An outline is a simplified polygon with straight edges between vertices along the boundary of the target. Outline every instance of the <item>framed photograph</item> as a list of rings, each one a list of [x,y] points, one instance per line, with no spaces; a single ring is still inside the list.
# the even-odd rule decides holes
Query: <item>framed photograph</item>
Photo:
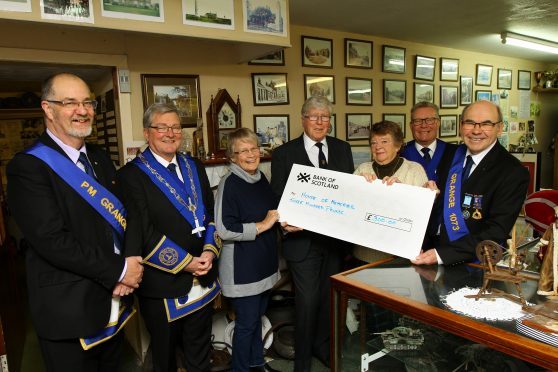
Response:
[[[336,114],[331,114],[330,121],[330,126],[328,130],[328,134],[326,134],[333,137],[337,137],[336,116]]]
[[[288,23],[285,17],[288,12],[286,4],[286,0],[243,0],[242,2],[244,25],[244,31],[269,35],[286,37],[287,33]],[[208,0],[208,2],[213,2],[212,0]]]
[[[440,81],[458,81],[459,69],[459,60],[450,58],[441,57],[440,60],[441,67],[440,70]]]
[[[370,135],[370,131],[372,120],[372,114],[350,113],[346,113],[346,132],[347,136],[346,140],[350,141],[357,140],[368,140]]]
[[[371,69],[373,65],[373,42],[369,41],[361,40],[349,39],[345,38],[345,67],[350,67]]]
[[[502,69],[498,68],[498,75],[497,88],[500,89],[512,89],[512,70],[506,69]]]
[[[476,66],[476,83],[474,84],[481,86],[490,86],[491,84],[493,66],[490,65],[478,64]]]
[[[355,169],[361,164],[366,162],[370,162],[372,159],[370,146],[366,144],[367,145],[352,145],[351,148],[352,155]]]
[[[440,86],[440,108],[458,108],[458,86]]]
[[[489,90],[476,90],[475,93],[475,101],[485,100],[490,101],[491,101],[492,92]]]
[[[434,103],[434,84],[426,83],[420,83],[414,82],[414,104],[421,102],[425,102]]]
[[[472,103],[473,95],[473,78],[468,76],[460,76],[460,105],[464,106]]]
[[[531,71],[522,70],[518,70],[518,89],[521,90],[530,90],[531,88]]]
[[[528,189],[528,195],[540,189],[541,169],[541,152],[531,153],[518,152],[516,153],[512,152],[511,154],[515,157],[521,162],[523,166],[527,168],[529,172],[530,178]]]
[[[280,50],[275,52],[250,61],[247,63],[250,65],[267,65],[284,66],[285,64],[284,54],[284,50]]]
[[[287,73],[252,73],[252,85],[254,104],[255,106],[272,105],[278,105],[289,104],[289,98],[287,82]]]
[[[26,12],[30,12],[32,11],[31,4],[31,0],[0,0],[0,11],[9,11]]]
[[[354,78],[346,77],[346,85],[347,89],[346,94],[346,105],[372,105],[372,79]]]
[[[146,6],[138,2],[114,2],[104,0],[106,1],[101,1],[101,13],[103,17],[127,19],[158,22],[165,22],[164,15],[163,1],[159,0],[151,1],[150,5]]]
[[[302,66],[307,67],[313,67],[332,68],[333,64],[333,54],[332,39],[319,38],[315,37],[301,36],[302,54]]]
[[[457,136],[458,130],[457,115],[440,115],[440,126],[439,133],[440,137],[453,137]]]
[[[169,103],[174,105],[179,109],[181,124],[184,127],[197,127],[197,118],[201,117],[201,105],[199,79],[199,75],[176,75],[154,74],[141,74],[142,89],[144,109],[154,103]]]
[[[395,80],[383,79],[383,92],[384,90],[383,99],[383,105],[405,105],[406,101],[406,80]]]
[[[392,46],[387,45],[383,45],[382,50],[382,62],[383,60],[382,68],[382,72],[402,73],[401,74],[405,73],[406,68],[405,57],[406,50],[403,48]]]
[[[48,1],[42,0],[40,3],[41,18],[54,20],[71,21],[81,23],[94,23],[93,7],[92,0],[84,0],[77,2],[68,0],[60,1],[53,1],[55,0]],[[18,0],[19,3],[23,2]]]
[[[304,74],[305,92],[305,99],[306,99],[312,96],[325,96],[331,103],[335,102],[334,75],[312,75]]]
[[[416,55],[415,58],[415,65],[414,78],[418,80],[427,80],[432,81],[434,80],[436,59],[431,57]]]
[[[404,137],[406,134],[406,114],[390,113],[384,113],[383,116],[383,120],[386,121],[391,121],[396,123],[399,124],[402,130]]]
[[[182,0],[182,16],[183,24],[205,27],[235,30],[234,17],[234,0]]]
[[[258,139],[260,146],[275,148],[289,141],[289,115],[254,115],[254,131],[258,137]]]

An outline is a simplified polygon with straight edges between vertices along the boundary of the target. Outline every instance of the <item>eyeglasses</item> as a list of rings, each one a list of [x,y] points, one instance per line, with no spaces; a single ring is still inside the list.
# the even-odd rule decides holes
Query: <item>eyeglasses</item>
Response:
[[[307,119],[312,122],[316,122],[320,119],[323,122],[329,122],[331,117],[332,116],[326,115],[320,115],[322,116],[314,115],[304,115],[303,117]]]
[[[94,100],[77,101],[73,100],[61,100],[63,101],[55,100],[45,100],[46,102],[58,104],[62,106],[66,109],[74,110],[77,109],[81,104],[86,109],[93,109],[93,110],[97,108],[98,102]]]
[[[491,130],[495,127],[494,126],[502,122],[500,121],[496,122],[492,122],[488,120],[486,121],[480,122],[476,122],[472,120],[464,120],[463,122],[462,120],[462,125],[463,129],[470,130],[474,129],[474,128],[478,125],[481,130],[486,131]]]
[[[240,150],[242,151],[235,151],[234,154],[241,155],[245,156],[249,154],[259,155],[260,153],[260,148],[254,147],[255,148]]]
[[[433,117],[428,117],[430,118],[426,118],[420,119],[421,118],[412,119],[411,122],[412,125],[419,126],[423,124],[430,125],[431,125],[435,124],[438,119],[439,118]]]
[[[167,133],[169,129],[170,131],[171,129],[174,134],[180,134],[182,130],[182,129],[180,125],[169,126],[162,125],[158,126],[150,126],[150,128],[154,129],[158,132],[156,133]]]
[[[374,147],[379,145],[384,146],[385,146],[393,142],[389,140],[380,140],[379,142],[373,141],[370,142],[371,147]]]

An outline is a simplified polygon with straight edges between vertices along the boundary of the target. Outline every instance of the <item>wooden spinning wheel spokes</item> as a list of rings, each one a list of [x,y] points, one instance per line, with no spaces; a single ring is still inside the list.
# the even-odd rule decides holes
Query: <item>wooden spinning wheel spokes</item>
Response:
[[[477,245],[476,249],[476,253],[477,257],[483,265],[488,265],[490,266],[495,265],[502,259],[503,255],[504,248],[495,242],[490,240],[484,240]]]

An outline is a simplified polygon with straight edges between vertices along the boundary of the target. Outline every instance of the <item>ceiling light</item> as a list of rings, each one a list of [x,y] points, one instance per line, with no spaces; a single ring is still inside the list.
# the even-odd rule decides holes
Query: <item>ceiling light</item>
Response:
[[[513,33],[511,32],[502,32],[501,35],[502,43],[521,47],[553,54],[558,54],[558,43],[553,42],[536,38]]]

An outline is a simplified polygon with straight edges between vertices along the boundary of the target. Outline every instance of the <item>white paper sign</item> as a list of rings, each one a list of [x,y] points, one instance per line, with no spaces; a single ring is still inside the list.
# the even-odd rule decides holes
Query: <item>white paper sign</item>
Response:
[[[436,192],[425,188],[396,183],[388,187],[379,180],[369,183],[361,176],[295,164],[292,168],[278,208],[281,221],[286,221],[291,225],[406,258],[413,259],[419,254]]]

